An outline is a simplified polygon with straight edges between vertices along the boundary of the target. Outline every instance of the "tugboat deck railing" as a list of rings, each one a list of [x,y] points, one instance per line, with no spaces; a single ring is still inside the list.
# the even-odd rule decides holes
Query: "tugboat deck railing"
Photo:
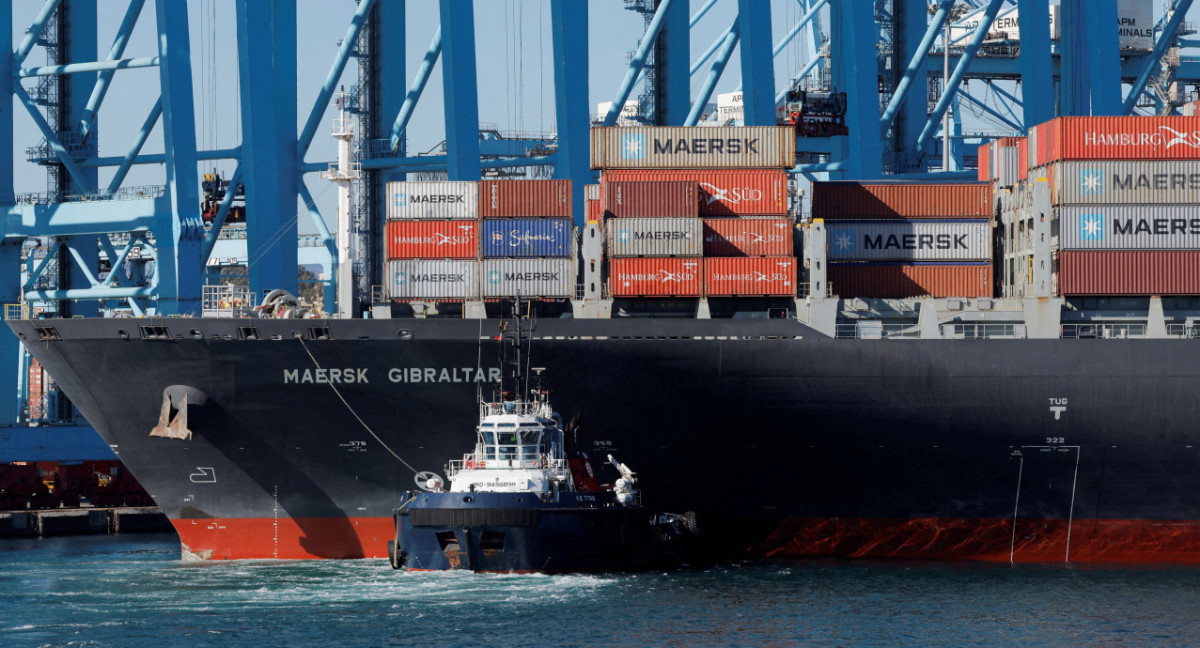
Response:
[[[506,459],[479,458],[473,453],[466,453],[461,460],[450,460],[447,465],[448,477],[452,477],[461,471],[469,469],[478,470],[482,469],[491,470],[536,470],[545,469],[555,472],[563,472],[567,470],[567,460],[554,458],[544,454],[536,458],[518,458]]]
[[[505,401],[501,402],[480,402],[480,420],[487,416],[502,415],[534,416],[544,418],[551,418],[552,412],[547,403],[534,401]]]

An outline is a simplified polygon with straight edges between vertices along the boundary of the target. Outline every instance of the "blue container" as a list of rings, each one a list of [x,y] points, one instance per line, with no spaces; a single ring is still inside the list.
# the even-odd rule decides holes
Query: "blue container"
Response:
[[[568,219],[486,219],[481,222],[480,244],[483,258],[569,257],[571,253],[572,221]]]

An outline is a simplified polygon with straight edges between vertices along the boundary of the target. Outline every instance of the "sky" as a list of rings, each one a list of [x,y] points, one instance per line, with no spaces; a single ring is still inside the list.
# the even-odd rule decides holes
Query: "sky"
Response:
[[[475,0],[480,120],[508,131],[551,133],[555,128],[549,0]],[[230,148],[240,145],[240,130],[235,9],[234,0],[188,0],[197,138],[201,150]],[[357,5],[353,0],[298,0],[298,130],[307,119]],[[642,15],[625,9],[625,0],[589,0],[589,107],[614,97],[627,69],[627,53],[635,49],[645,26]],[[157,68],[118,71],[98,119],[100,156],[123,156],[159,94]],[[419,102],[408,130],[409,154],[432,149],[443,140],[440,63]],[[438,23],[438,3],[433,0],[408,0],[406,39],[408,79],[414,76]],[[16,182],[17,193],[46,191],[45,172],[25,161],[24,149],[42,140],[25,109],[14,98]],[[694,61],[722,34],[736,15],[738,0],[721,0],[692,28],[691,49]],[[124,56],[128,58],[156,55],[154,1],[148,0]],[[105,57],[128,3],[124,0],[99,0],[99,58]],[[336,159],[336,144],[328,135],[335,110],[328,108],[305,161],[316,162]],[[777,84],[790,77],[805,61],[803,33],[774,59]],[[774,41],[781,37],[804,13],[797,0],[764,0],[772,3]],[[332,222],[336,187],[313,173],[305,178],[326,221]],[[40,0],[14,1],[13,36],[15,47],[43,4]],[[138,165],[128,178],[125,186],[163,184],[162,165]],[[714,94],[733,91],[741,84],[737,50]],[[230,160],[203,163],[203,171],[216,170],[228,178],[236,164]],[[161,127],[156,127],[142,152],[162,153]],[[348,88],[356,82],[357,66],[351,61],[340,83]],[[45,65],[45,51],[35,47],[24,65]],[[693,95],[698,91],[708,68],[707,64],[691,78]],[[302,234],[315,231],[304,215],[299,220]],[[106,186],[113,168],[100,170],[100,185]],[[691,11],[701,8],[702,0],[691,0]],[[33,80],[24,81],[25,88],[33,88]]]

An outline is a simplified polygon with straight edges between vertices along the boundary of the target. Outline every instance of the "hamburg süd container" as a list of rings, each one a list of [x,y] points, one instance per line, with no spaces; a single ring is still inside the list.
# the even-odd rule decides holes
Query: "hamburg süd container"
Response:
[[[708,169],[702,170],[670,169],[666,170],[622,170],[606,171],[603,175],[604,186],[617,182],[640,181],[683,181],[696,183],[699,187],[698,202],[700,216],[787,216],[789,202],[787,173],[776,169]]]
[[[386,251],[388,259],[477,259],[479,249],[477,236],[479,221],[447,220],[396,220],[385,223]]]
[[[486,259],[481,262],[480,277],[482,296],[486,298],[516,297],[527,298],[569,298],[573,296],[576,282],[575,261],[571,258],[539,258],[535,259]]]
[[[704,259],[705,294],[711,297],[734,296],[792,296],[796,295],[797,271],[796,258],[786,256],[776,257],[718,257]]]
[[[1036,145],[1030,148],[1030,169],[1060,160],[1200,160],[1200,128],[1195,117],[1177,116],[1091,116],[1087,117],[1061,117],[1035,126],[1030,135],[1031,143],[1036,136]]]
[[[937,298],[954,297],[991,297],[993,292],[992,283],[992,267],[990,263],[964,263],[950,264],[928,263],[828,263],[827,278],[832,292],[842,298],[856,297],[865,298],[899,298],[929,296]]]
[[[827,223],[828,260],[849,261],[870,260],[879,261],[986,261],[992,258],[992,229],[989,221],[983,220],[923,219],[919,220],[891,220],[831,221]]]
[[[388,220],[403,219],[478,219],[478,183],[469,181],[429,181],[397,182],[393,181],[386,184],[386,215]]]
[[[944,183],[868,183],[848,181],[816,182],[812,184],[812,217],[830,220],[852,220],[874,218],[989,218],[992,214],[992,185],[985,183],[948,184]]]
[[[705,218],[703,222],[703,254],[707,257],[745,257],[768,256],[788,256],[793,254],[794,226],[789,218]]]
[[[670,258],[613,258],[609,260],[609,289],[611,297],[701,297],[703,286],[703,276],[702,259],[698,258],[668,257]]]
[[[1104,251],[1088,250],[1084,251],[1064,251],[1059,253],[1058,268],[1058,285],[1061,295],[1099,296],[1196,295],[1200,295],[1200,251]]]
[[[479,298],[478,285],[478,262],[459,260],[411,260],[392,260],[387,263],[385,279],[390,299],[401,299],[432,300],[439,299],[456,300],[475,299]]]
[[[606,183],[604,194],[604,201],[606,216],[618,218],[666,218],[675,217],[694,218],[699,216],[698,189],[696,182],[680,181],[620,181]]]
[[[633,257],[642,256],[665,257],[671,256],[688,257],[700,257],[703,251],[703,223],[701,219],[665,218],[623,218],[607,220],[607,230],[608,254],[612,257]]]
[[[591,131],[591,169],[670,169],[763,168],[786,169],[796,166],[795,130],[787,126],[726,126],[722,127],[594,127]]]
[[[1200,205],[1148,205],[1124,204],[1112,205],[1063,206],[1055,209],[1059,225],[1059,247],[1063,250],[1200,250]]]
[[[573,223],[567,219],[557,218],[547,219],[486,219],[481,221],[480,246],[482,256],[486,258],[513,257],[553,257],[570,256],[572,251]]]
[[[1050,184],[1051,202],[1056,205],[1081,204],[1103,204],[1107,205],[1127,203],[1141,205],[1190,204],[1200,203],[1200,161],[1170,160],[1131,160],[1111,161],[1089,160],[1055,162],[1046,167],[1046,176]]]
[[[551,217],[568,218],[572,216],[572,187],[571,180],[483,180],[478,183],[479,191],[479,212],[482,218],[506,218]]]

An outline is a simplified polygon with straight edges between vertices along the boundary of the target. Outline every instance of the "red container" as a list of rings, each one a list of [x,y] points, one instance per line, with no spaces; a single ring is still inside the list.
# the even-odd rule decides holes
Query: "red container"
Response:
[[[980,146],[978,150],[978,173],[977,177],[979,182],[988,182],[993,180],[991,165],[991,155],[992,143],[989,142]]]
[[[695,182],[679,181],[621,181],[608,183],[604,192],[605,215],[610,217],[659,218],[689,217],[693,218],[698,216],[698,186]]]
[[[585,201],[585,205],[586,219],[588,224],[597,224],[601,222],[603,213],[602,204],[599,199],[590,199]]]
[[[888,183],[872,184],[856,182],[815,182],[813,186],[813,217],[829,220],[883,218],[985,218],[991,217],[992,186],[986,183],[949,184],[941,183]]]
[[[827,278],[833,293],[843,298],[853,297],[872,298],[899,298],[929,296],[938,298],[951,297],[992,297],[992,266],[988,264],[857,263],[830,263]]]
[[[1029,153],[1029,140],[1023,137],[1018,145],[1018,179],[1022,180],[1027,179],[1030,166]]]
[[[774,257],[743,257],[709,258],[704,260],[705,294],[712,297],[733,296],[792,296],[796,295],[797,275],[796,258],[787,256]]]
[[[707,257],[746,257],[769,256],[789,256],[793,254],[793,224],[789,218],[765,218],[761,219],[739,218],[704,218],[703,238],[703,254]]]
[[[1111,295],[1115,296],[1148,295],[1200,295],[1200,251],[1060,251],[1058,263],[1060,293],[1064,295]]]
[[[388,259],[476,259],[479,251],[478,238],[478,221],[450,220],[395,220],[386,222],[386,246]]]
[[[611,297],[697,297],[702,294],[703,278],[702,259],[671,257],[667,258],[647,257],[639,258],[615,258],[609,260],[609,288]]]
[[[1038,142],[1036,159],[1030,161],[1033,167],[1060,160],[1174,159],[1189,160],[1200,160],[1200,126],[1195,117],[1175,116],[1104,116],[1100,117],[1063,117],[1036,126]]]
[[[570,180],[485,180],[479,182],[479,211],[482,218],[526,217],[572,217],[572,185]]]
[[[608,170],[603,173],[602,183],[605,197],[609,195],[608,186],[613,183],[635,181],[683,181],[699,184],[699,216],[785,216],[788,212],[788,180],[785,171],[777,169],[673,169],[669,170]]]

